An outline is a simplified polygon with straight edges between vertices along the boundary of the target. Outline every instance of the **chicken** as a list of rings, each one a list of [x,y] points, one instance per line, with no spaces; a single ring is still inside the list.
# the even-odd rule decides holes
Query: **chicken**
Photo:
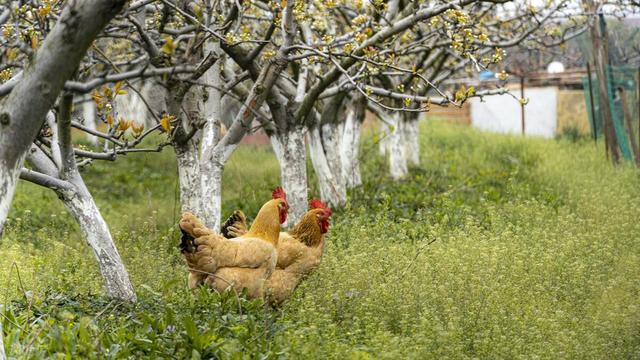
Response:
[[[221,227],[221,233],[224,237],[229,239],[234,238],[240,236],[248,231],[246,223],[246,217],[244,213],[240,210],[236,210],[225,222]]]
[[[315,199],[310,202],[310,209],[290,232],[281,232],[277,247],[278,258],[276,268],[266,282],[267,298],[274,305],[279,305],[290,297],[302,278],[311,273],[320,264],[324,246],[324,234],[329,230],[329,220],[332,214],[331,209],[319,200]],[[242,236],[246,227],[244,214],[238,210],[225,223],[223,231],[230,236]]]
[[[189,279],[188,286],[192,289],[203,283],[220,292],[232,287],[237,292],[247,288],[249,298],[263,298],[264,282],[271,274],[277,262],[277,256],[276,247],[279,239],[280,225],[286,221],[288,206],[284,191],[279,187],[272,194],[273,199],[263,205],[248,232],[236,238],[228,239],[207,228],[194,214],[185,213],[179,223],[183,235],[180,247],[189,268]]]

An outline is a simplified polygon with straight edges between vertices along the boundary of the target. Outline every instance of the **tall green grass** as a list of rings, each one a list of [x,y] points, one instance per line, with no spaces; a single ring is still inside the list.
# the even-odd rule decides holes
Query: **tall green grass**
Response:
[[[83,174],[110,226],[141,301],[133,307],[100,297],[101,281],[91,253],[72,220],[52,193],[22,182],[0,248],[0,282],[5,290],[0,297],[8,309],[4,323],[9,354],[26,359],[56,356],[114,358],[130,357],[313,358],[640,358],[640,177],[631,165],[612,167],[593,144],[493,135],[435,122],[423,125],[421,164],[405,180],[394,182],[386,176],[385,159],[378,156],[372,137],[363,144],[364,187],[351,191],[349,205],[335,213],[322,264],[281,310],[272,310],[255,301],[203,291],[192,294],[186,290],[186,272],[176,247],[178,238],[174,225],[179,213],[174,155],[168,150],[161,154],[124,157],[114,164],[95,164]],[[277,160],[266,147],[240,147],[224,170],[223,212],[239,208],[255,213],[279,179]]]

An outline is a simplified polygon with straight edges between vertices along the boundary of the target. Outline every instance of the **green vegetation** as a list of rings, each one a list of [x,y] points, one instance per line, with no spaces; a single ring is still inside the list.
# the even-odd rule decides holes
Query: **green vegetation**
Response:
[[[393,182],[383,176],[384,162],[371,140],[363,145],[365,186],[352,192],[348,207],[335,213],[322,265],[298,290],[294,298],[279,312],[229,294],[219,295],[204,290],[192,295],[186,288],[186,272],[177,248],[178,236],[174,226],[179,210],[174,158],[171,153],[124,157],[115,164],[94,164],[84,175],[112,229],[139,296],[139,304],[130,307],[100,297],[100,278],[91,253],[75,225],[52,193],[22,182],[0,249],[0,282],[5,290],[0,299],[6,305],[5,342],[11,356],[34,358],[67,354],[69,358],[88,357],[113,358],[129,357],[322,358],[639,358],[640,354],[640,183],[638,171],[630,166],[611,167],[592,143],[533,139],[484,134],[467,129],[433,122],[423,127],[422,162],[405,181]],[[238,206],[253,215],[279,180],[276,160],[266,148],[240,148],[226,168],[223,195],[225,213]]]

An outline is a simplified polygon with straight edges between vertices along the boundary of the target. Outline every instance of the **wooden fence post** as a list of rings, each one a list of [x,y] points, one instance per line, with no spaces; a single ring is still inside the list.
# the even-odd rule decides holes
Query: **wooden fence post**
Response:
[[[640,150],[637,145],[636,139],[632,123],[632,116],[629,110],[625,92],[623,87],[618,87],[617,91],[618,90],[621,101],[621,105],[623,109],[623,116],[625,121],[627,132],[631,145],[633,154],[635,158],[636,165],[640,168]]]
[[[596,116],[594,100],[592,83],[591,74],[590,62],[588,60],[587,62],[587,72],[589,92],[590,105],[592,125],[593,136],[594,144],[598,145],[597,144],[597,137]]]
[[[610,64],[609,60],[608,41],[604,16],[598,8],[593,0],[582,0],[588,12],[594,13],[599,12],[597,16],[592,20],[593,22],[590,27],[590,32],[594,59],[594,64],[597,76],[600,111],[603,123],[603,130],[608,157],[609,152],[614,163],[619,163],[621,155],[614,127],[611,104],[609,95],[610,81],[606,67]]]

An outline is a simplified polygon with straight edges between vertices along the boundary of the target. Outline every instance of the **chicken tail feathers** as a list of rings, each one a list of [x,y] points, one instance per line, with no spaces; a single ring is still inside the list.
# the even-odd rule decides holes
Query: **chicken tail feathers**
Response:
[[[235,210],[231,216],[222,224],[221,229],[221,233],[225,238],[229,239],[241,236],[246,233],[248,228],[246,222],[246,217],[244,213],[240,210]]]
[[[183,214],[180,220],[179,225],[182,234],[181,238],[181,242],[178,246],[182,253],[195,253],[197,247],[195,243],[195,239],[201,237],[201,236],[210,234],[212,232],[194,215],[188,212]]]
[[[181,237],[181,241],[178,247],[183,254],[186,253],[195,253],[197,247],[195,244],[195,238],[192,236],[186,231],[182,229],[181,230],[182,235]]]

